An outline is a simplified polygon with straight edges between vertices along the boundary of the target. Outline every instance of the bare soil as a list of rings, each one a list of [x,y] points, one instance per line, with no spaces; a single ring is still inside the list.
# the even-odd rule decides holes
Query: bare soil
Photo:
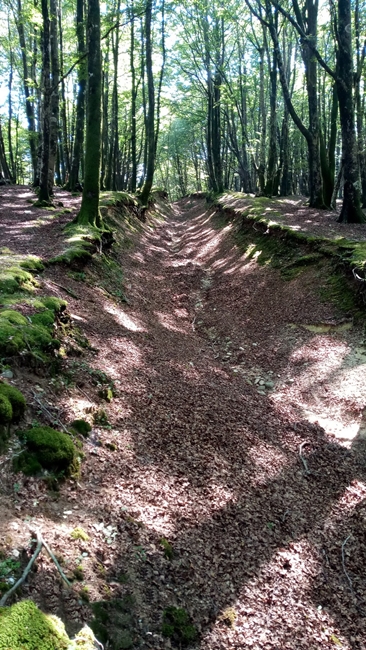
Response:
[[[364,412],[366,393],[364,331],[358,326],[343,330],[343,315],[336,306],[321,301],[318,292],[319,278],[311,267],[287,283],[278,271],[249,259],[235,246],[230,225],[217,230],[212,220],[213,211],[200,199],[184,199],[173,206],[168,220],[150,222],[119,257],[124,274],[123,289],[128,304],[114,299],[96,285],[96,269],[87,267],[85,283],[67,276],[67,284],[80,299],[67,297],[74,321],[94,347],[82,357],[65,359],[64,374],[52,380],[15,369],[14,383],[28,394],[30,406],[29,420],[42,417],[39,401],[64,424],[76,417],[90,418],[102,406],[111,425],[96,425],[85,446],[80,480],[66,482],[59,493],[51,493],[40,480],[11,475],[8,464],[3,465],[0,545],[9,553],[29,547],[29,522],[42,528],[43,535],[69,572],[81,564],[85,579],[71,591],[62,585],[53,564],[44,555],[22,590],[22,597],[31,597],[45,609],[61,616],[73,631],[92,615],[79,590],[86,585],[91,602],[131,596],[131,647],[165,650],[174,645],[160,634],[163,610],[171,605],[186,609],[200,634],[192,648],[202,650],[257,649],[326,649],[365,650],[366,472],[364,438]],[[90,371],[99,369],[114,380],[118,395],[110,403],[102,402]],[[47,268],[43,282],[48,291],[65,282],[65,269]],[[81,525],[91,538],[87,542],[72,540],[69,532]],[[3,245],[16,249],[16,216],[12,217],[14,238]],[[165,557],[162,539],[171,543],[173,559]],[[57,235],[49,228],[50,249],[57,249]],[[322,331],[309,331],[308,326],[320,327]]]

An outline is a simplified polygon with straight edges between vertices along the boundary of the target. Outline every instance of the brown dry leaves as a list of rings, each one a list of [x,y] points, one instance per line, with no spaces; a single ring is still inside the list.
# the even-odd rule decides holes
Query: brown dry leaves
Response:
[[[301,347],[314,385],[324,380],[321,370],[322,345],[313,345],[314,335],[300,327],[289,331],[288,324],[306,323],[310,313],[315,322],[336,315],[332,307],[320,303],[315,293],[316,278],[308,280],[305,296],[299,282],[285,283],[278,273],[245,260],[233,246],[229,228],[221,232],[213,229],[204,202],[185,200],[175,206],[171,221],[147,226],[140,240],[122,259],[129,305],[116,304],[86,284],[83,301],[70,301],[71,310],[99,353],[89,357],[88,362],[118,380],[118,397],[106,408],[112,428],[95,427],[93,439],[85,444],[81,482],[63,486],[60,499],[52,503],[40,486],[37,509],[32,508],[29,492],[38,482],[24,482],[17,497],[17,522],[30,514],[42,523],[46,540],[64,555],[70,568],[80,560],[92,601],[131,593],[135,600],[134,647],[164,649],[172,645],[160,635],[163,608],[172,605],[187,609],[200,633],[197,650],[330,648],[365,650],[365,467],[362,446],[341,444],[305,415],[305,378],[301,402],[297,399],[302,379],[296,375]],[[55,572],[46,557],[25,593],[42,603],[69,619],[89,617],[88,608],[58,586]],[[81,414],[85,405],[78,390],[71,388],[61,397],[65,418]],[[347,333],[325,336],[327,353],[342,354],[352,343]],[[80,385],[93,404],[99,401],[88,373],[79,377]],[[80,524],[91,538],[89,543],[72,542],[68,532]],[[309,443],[302,449],[311,473],[306,477],[298,452],[302,442]],[[345,551],[345,567],[353,583],[351,590],[342,565],[342,543],[350,535]],[[165,557],[162,537],[170,542],[175,556]],[[237,615],[231,626],[223,614],[231,606]],[[353,407],[360,417],[362,394]],[[116,452],[105,446],[106,441],[117,445]]]

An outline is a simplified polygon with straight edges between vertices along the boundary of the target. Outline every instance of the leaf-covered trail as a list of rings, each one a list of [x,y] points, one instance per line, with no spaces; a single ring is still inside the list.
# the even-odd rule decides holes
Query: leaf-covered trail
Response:
[[[87,442],[80,483],[74,491],[64,487],[61,501],[42,514],[54,527],[56,539],[67,540],[66,509],[68,526],[81,525],[90,533],[91,543],[78,548],[89,553],[83,562],[91,600],[130,594],[134,597],[133,648],[171,648],[171,642],[160,635],[163,609],[171,605],[186,608],[200,634],[193,647],[200,650],[326,648],[365,649],[365,566],[366,492],[362,444],[340,443],[306,415],[321,405],[330,412],[338,403],[335,419],[352,430],[360,424],[363,397],[337,393],[337,370],[361,335],[357,332],[313,334],[301,326],[338,318],[335,308],[321,303],[314,292],[317,280],[308,273],[286,283],[277,271],[248,260],[232,245],[229,228],[214,229],[205,202],[194,199],[176,203],[171,219],[148,229],[122,259],[128,305],[117,304],[86,285],[82,301],[70,301],[78,322],[99,352],[93,363],[115,379],[119,396],[106,408],[112,429],[95,428],[98,441],[116,444],[117,450]],[[94,399],[85,377],[84,395],[70,392],[72,415],[83,415]],[[65,602],[65,615],[87,616],[87,608]],[[163,538],[172,545],[173,559],[164,556]],[[106,568],[103,577],[95,568],[99,562]],[[357,365],[358,379],[364,370],[360,360]],[[113,532],[107,545],[108,529]]]

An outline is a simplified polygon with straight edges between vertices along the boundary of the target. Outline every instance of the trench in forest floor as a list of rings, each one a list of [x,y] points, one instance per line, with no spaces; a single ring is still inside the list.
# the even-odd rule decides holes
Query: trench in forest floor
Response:
[[[121,256],[126,304],[92,285],[92,266],[83,282],[68,277],[68,284],[82,299],[69,298],[69,307],[75,321],[97,351],[65,360],[63,392],[57,397],[46,379],[35,378],[43,398],[60,407],[63,421],[87,416],[102,405],[90,370],[99,369],[114,381],[118,396],[110,403],[102,403],[110,424],[106,427],[95,424],[92,437],[84,446],[81,481],[65,483],[58,495],[50,495],[39,480],[17,478],[17,492],[8,496],[9,507],[3,519],[5,537],[10,535],[9,547],[27,545],[26,518],[41,525],[52,548],[64,556],[67,568],[81,562],[90,601],[131,598],[132,606],[109,624],[114,635],[130,634],[131,647],[169,649],[172,642],[160,635],[163,611],[172,604],[188,611],[200,636],[191,647],[202,650],[241,648],[332,648],[339,642],[345,650],[364,650],[365,629],[363,600],[366,596],[364,576],[366,516],[364,501],[366,491],[362,441],[366,383],[363,332],[358,325],[342,331],[340,309],[319,299],[317,270],[310,267],[288,282],[270,265],[262,266],[234,246],[230,223],[220,230],[212,226],[213,211],[203,201],[183,200],[174,206],[171,220],[152,223]],[[90,607],[59,584],[52,565],[44,558],[22,592],[77,627],[82,619],[90,619]],[[89,533],[90,542],[70,541],[70,531],[79,524]],[[350,535],[345,564],[353,584],[350,592],[341,557],[342,542]],[[44,281],[62,281],[62,268],[47,269]],[[326,323],[329,331],[309,331],[307,327]],[[173,558],[165,556],[163,539],[171,544]],[[234,610],[234,624],[227,624],[228,607]],[[306,473],[301,456],[311,473]]]

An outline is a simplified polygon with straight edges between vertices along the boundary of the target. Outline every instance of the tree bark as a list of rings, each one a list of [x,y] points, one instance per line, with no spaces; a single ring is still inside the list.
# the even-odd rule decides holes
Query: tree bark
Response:
[[[366,218],[361,209],[359,186],[360,186],[355,125],[353,91],[353,81],[354,77],[352,49],[351,10],[350,0],[338,0],[338,22],[337,39],[338,43],[337,60],[337,87],[342,137],[342,154],[344,183],[342,208],[337,222],[351,223],[366,223]]]
[[[88,74],[87,97],[86,128],[84,175],[84,181],[81,208],[76,218],[76,223],[89,224],[101,228],[102,222],[99,207],[100,179],[101,135],[101,59],[100,36],[100,7],[99,0],[88,0]]]
[[[78,69],[78,87],[76,111],[75,137],[69,183],[68,187],[72,192],[79,186],[79,175],[80,165],[83,153],[84,135],[85,103],[86,80],[87,74],[87,62],[84,58],[79,64]],[[84,19],[84,5],[83,0],[77,0],[76,23],[76,29],[78,44],[78,51],[79,59],[85,52]]]
[[[147,152],[147,156],[146,175],[144,185],[141,192],[141,201],[143,206],[146,206],[148,201],[153,182],[155,163],[155,92],[152,63],[152,37],[151,33],[152,13],[152,0],[147,0],[145,15],[145,33],[146,65],[148,100],[148,106],[146,126]]]

